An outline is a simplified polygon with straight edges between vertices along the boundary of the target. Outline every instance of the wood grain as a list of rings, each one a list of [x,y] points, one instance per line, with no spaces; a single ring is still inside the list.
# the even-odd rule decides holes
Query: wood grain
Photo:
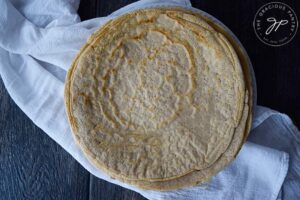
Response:
[[[90,181],[90,199],[95,200],[101,199],[112,200],[141,200],[145,199],[144,197],[137,193],[127,189],[121,187],[102,180],[92,175],[91,174]]]
[[[1,109],[0,119],[0,199],[6,200],[15,199],[74,199],[83,200],[88,199],[89,183],[89,173],[80,166],[73,158],[51,139],[40,129],[32,123],[32,122],[16,105],[9,96],[0,78],[0,111]]]

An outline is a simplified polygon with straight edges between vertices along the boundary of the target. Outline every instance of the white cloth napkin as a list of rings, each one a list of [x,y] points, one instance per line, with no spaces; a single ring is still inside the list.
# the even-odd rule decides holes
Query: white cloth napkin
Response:
[[[49,1],[33,0],[0,0],[0,74],[7,90],[16,103],[34,123],[68,152],[86,169],[91,173],[100,178],[135,191],[150,199],[223,199],[254,199],[258,200],[275,199],[300,199],[300,134],[287,116],[263,107],[257,106],[255,113],[252,130],[249,138],[234,161],[209,182],[195,187],[163,192],[141,190],[137,188],[112,179],[89,163],[73,140],[67,121],[63,101],[64,79],[68,68],[73,58],[87,39],[89,35],[110,19],[128,11],[146,6],[167,5],[190,7],[190,0],[143,0],[126,6],[106,17],[97,18],[81,22],[79,17],[76,13],[79,5],[79,0],[53,0]]]

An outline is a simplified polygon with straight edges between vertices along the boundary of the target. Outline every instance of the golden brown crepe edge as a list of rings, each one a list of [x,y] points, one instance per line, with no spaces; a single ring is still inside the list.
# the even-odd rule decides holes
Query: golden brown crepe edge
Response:
[[[67,73],[65,89],[64,96],[65,94],[65,101],[66,111],[68,118],[76,143],[81,146],[84,153],[88,158],[91,162],[102,170],[109,174],[118,179],[123,179],[120,177],[118,177],[112,174],[101,166],[98,165],[98,163],[93,156],[89,155],[90,154],[89,150],[84,147],[80,144],[80,139],[76,133],[77,131],[77,125],[72,115],[71,108],[71,99],[72,95],[70,93],[72,85],[71,86],[72,74],[76,67],[76,65],[82,54],[84,54],[85,50],[93,45],[91,41],[97,42],[97,38],[103,34],[100,30],[106,26],[114,25],[109,23],[109,20],[102,28],[91,35],[87,43],[83,46],[74,60],[71,65],[71,67]],[[190,10],[178,7],[169,7],[167,8],[149,8],[132,11],[132,13],[136,13],[145,10],[154,9],[177,10],[203,18],[206,22],[210,22],[209,25],[213,27],[216,31],[222,33],[229,41],[233,40],[230,36],[228,39],[228,34],[220,29],[221,28],[215,29],[215,24],[213,23],[204,16],[196,12],[190,11]],[[249,80],[249,64],[248,66],[243,65],[242,62],[247,63],[245,58],[241,55],[241,48],[238,52],[235,48],[237,45],[235,41],[234,42],[230,42],[239,58],[243,72],[245,81],[249,92],[249,99],[252,99],[252,94],[251,84],[251,76]],[[248,134],[249,134],[251,125],[252,115],[252,101],[248,101],[250,111],[248,117],[247,121],[243,140],[245,141]],[[144,188],[145,189],[155,189],[162,190],[177,189],[177,186],[171,187],[165,188],[167,189],[161,188]],[[174,178],[175,179],[179,178],[186,175],[184,175]],[[246,67],[246,70],[248,73],[244,72]],[[167,180],[162,180],[161,182],[167,181]],[[142,185],[137,186],[143,188]],[[195,184],[199,184],[199,181],[196,183]],[[190,184],[190,186],[194,185],[194,184]],[[240,149],[242,145],[238,148]],[[236,154],[240,151],[238,150]],[[126,182],[125,179],[122,180]],[[186,187],[185,185],[181,187]],[[227,164],[231,162],[229,161]],[[249,87],[250,84],[250,89]]]

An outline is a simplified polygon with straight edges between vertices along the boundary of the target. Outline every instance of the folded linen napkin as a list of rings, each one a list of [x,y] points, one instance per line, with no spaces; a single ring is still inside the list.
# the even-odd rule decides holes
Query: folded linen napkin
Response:
[[[210,182],[195,187],[164,192],[142,190],[127,184],[112,179],[89,163],[73,140],[65,113],[63,98],[64,80],[67,70],[76,54],[91,34],[108,20],[134,9],[152,6],[176,6],[191,7],[190,0],[142,0],[122,8],[106,17],[102,17],[80,22],[80,17],[76,14],[79,4],[79,0],[54,0],[45,2],[38,0],[0,0],[0,74],[7,90],[16,103],[34,123],[68,152],[86,169],[91,173],[100,178],[135,191],[150,199],[283,199],[300,199],[300,179],[300,165],[296,166],[300,159],[300,134],[287,116],[263,107],[257,106],[255,112],[252,131],[248,140],[243,146],[237,157],[229,166],[212,178]]]

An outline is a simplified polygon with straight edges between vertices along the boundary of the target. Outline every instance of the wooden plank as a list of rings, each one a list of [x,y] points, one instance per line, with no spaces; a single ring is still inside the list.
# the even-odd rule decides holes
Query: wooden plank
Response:
[[[3,84],[1,78],[0,81],[0,171],[0,199],[6,200],[13,199],[73,199],[84,200],[88,198],[89,173],[85,170],[66,152],[51,139],[40,129],[34,125],[32,121],[20,110],[9,96]]]
[[[110,200],[144,200],[145,198],[139,194],[135,192],[116,185],[100,179],[92,175],[90,177],[90,196],[89,200],[97,200],[101,199]]]
[[[93,0],[81,0],[80,3],[78,11],[78,13],[82,21],[93,18],[97,16],[97,9],[96,4],[97,6],[97,1]]]
[[[97,3],[97,17],[101,16],[105,16],[108,15],[113,12],[129,4],[138,1],[136,0],[115,0],[111,1],[95,0]]]

